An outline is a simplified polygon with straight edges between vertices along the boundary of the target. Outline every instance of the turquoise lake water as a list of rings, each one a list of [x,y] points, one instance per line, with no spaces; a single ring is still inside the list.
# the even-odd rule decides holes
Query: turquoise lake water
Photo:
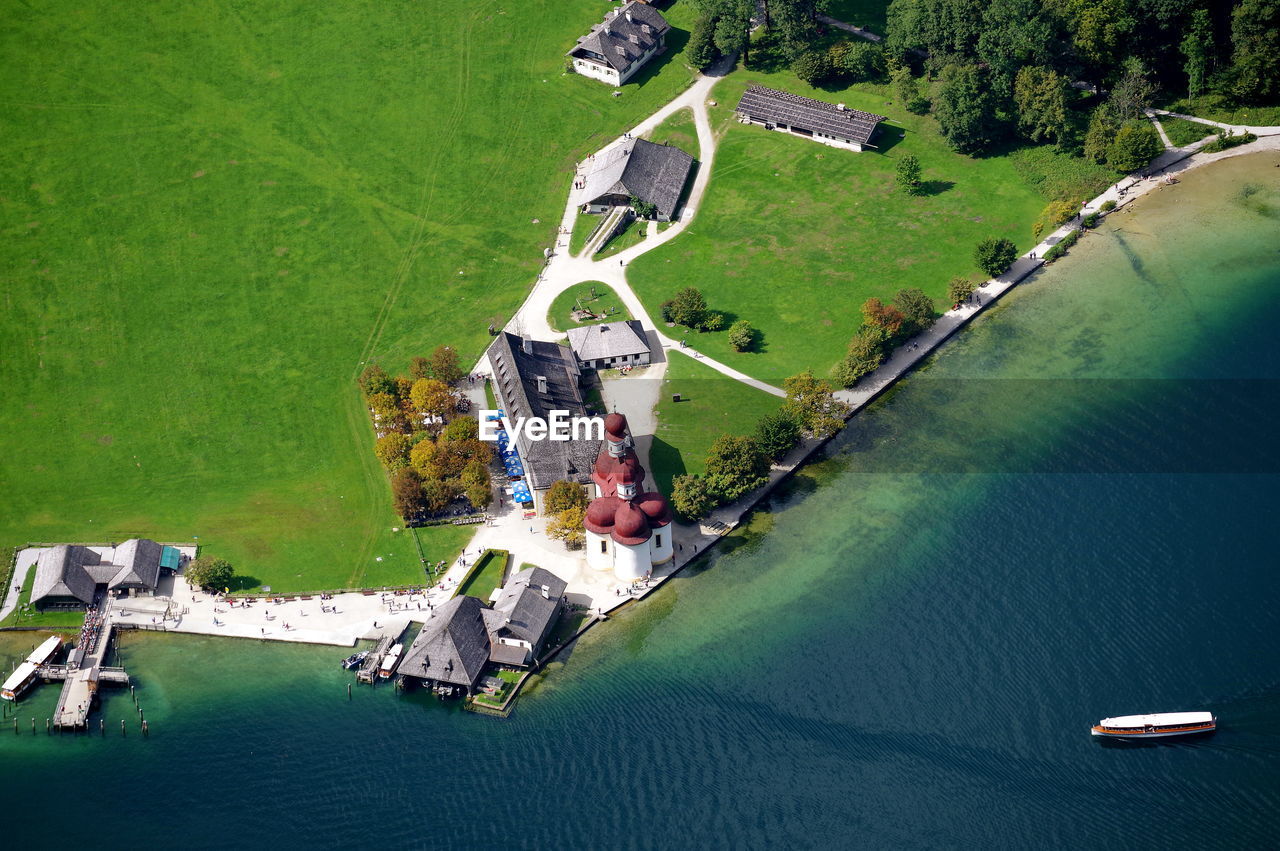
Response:
[[[348,702],[340,650],[148,634],[121,642],[153,735],[141,739],[131,699],[119,693],[106,700],[107,736],[31,736],[28,718],[50,715],[57,693],[44,687],[19,708],[20,734],[0,732],[6,847],[356,847],[374,845],[829,847],[1139,848],[1275,846],[1280,808],[1280,643],[1276,419],[1280,419],[1280,156],[1266,153],[1202,169],[1113,220],[955,339],[929,366],[864,414],[717,554],[587,637],[525,696],[510,720],[479,717],[420,694],[358,687]],[[1198,709],[1215,711],[1222,727],[1214,737],[1157,746],[1105,746],[1089,736],[1089,726],[1104,715]],[[0,655],[17,653],[31,638],[4,636]]]

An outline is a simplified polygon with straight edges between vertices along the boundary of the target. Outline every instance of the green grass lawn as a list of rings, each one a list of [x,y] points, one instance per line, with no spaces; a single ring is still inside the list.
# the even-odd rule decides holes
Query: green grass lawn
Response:
[[[648,222],[634,219],[625,225],[622,231],[616,234],[607,241],[596,254],[597,258],[609,257],[643,242],[647,235]]]
[[[596,227],[603,219],[599,216],[591,215],[579,212],[575,217],[570,240],[570,255],[577,256],[584,248],[588,239]]]
[[[1233,103],[1228,99],[1218,95],[1206,95],[1192,100],[1185,99],[1169,100],[1159,106],[1164,109],[1224,123],[1257,126],[1273,126],[1280,125],[1280,105],[1264,106],[1243,106]]]
[[[0,545],[36,540],[195,540],[246,575],[280,590],[418,581],[422,572],[412,543],[390,530],[399,525],[353,378],[375,358],[394,372],[441,342],[458,347],[466,366],[483,351],[488,323],[502,324],[524,298],[554,237],[573,163],[675,96],[693,77],[680,55],[694,11],[682,0],[669,9],[669,50],[614,99],[610,87],[563,71],[563,54],[605,11],[597,0],[567,0],[554,8],[480,0],[443,0],[430,6],[398,0],[319,5],[291,0],[192,5],[165,0],[136,7],[92,0],[71,6],[41,2],[11,7],[1,39],[9,68],[0,83],[3,262],[7,273],[0,333],[0,489],[8,496],[0,524]],[[422,530],[428,557],[451,557],[473,530]]]
[[[501,587],[505,578],[506,568],[510,558],[506,550],[487,550],[476,562],[464,581],[460,585],[454,596],[475,596],[486,602],[490,600],[490,595],[494,589]]]
[[[699,152],[696,129],[692,109],[678,109],[644,138],[657,144],[674,145],[697,159]]]
[[[877,34],[883,36],[887,34],[886,15],[889,0],[831,0],[827,14],[838,20],[868,29]]]
[[[749,434],[760,417],[779,408],[783,400],[725,376],[691,357],[671,349],[656,414],[658,426],[650,452],[651,471],[660,492],[669,494],[672,477],[686,473],[699,474],[704,471],[705,458],[713,442],[724,434]],[[672,395],[681,394],[682,402],[672,402]]]
[[[35,576],[34,564],[28,571],[22,586],[17,607],[1,622],[0,626],[9,627],[23,626],[28,627],[39,626],[72,630],[79,630],[84,621],[84,612],[71,610],[54,610],[43,612],[28,609]]]
[[[1215,133],[1216,128],[1172,116],[1159,116],[1158,119],[1173,145],[1179,147],[1189,145]]]
[[[940,137],[934,118],[914,116],[897,107],[887,86],[858,85],[839,92],[813,91],[787,71],[769,74],[747,70],[722,81],[713,92],[720,105],[711,111],[720,142],[709,187],[695,218],[680,237],[634,260],[628,276],[652,316],[681,286],[698,286],[712,309],[726,313],[726,324],[743,317],[762,332],[755,352],[734,353],[724,332],[689,335],[689,344],[749,374],[775,383],[808,367],[823,376],[838,358],[861,320],[860,306],[868,296],[891,297],[900,288],[917,287],[940,299],[951,276],[974,274],[973,247],[986,236],[1008,236],[1024,250],[1032,246],[1031,223],[1049,200],[1060,195],[1086,197],[1114,180],[1113,172],[1042,148],[978,160],[953,153]],[[879,150],[857,153],[822,146],[812,141],[735,122],[731,110],[749,82],[757,82],[888,116],[876,140]],[[927,196],[907,197],[894,186],[894,168],[905,154],[916,154],[923,167]]]
[[[548,314],[548,322],[555,330],[566,331],[572,327],[585,324],[597,324],[608,321],[623,321],[633,318],[620,298],[611,287],[601,282],[593,281],[574,285],[555,298]],[[574,305],[580,302],[583,307],[597,314],[608,313],[607,319],[592,320],[580,323],[573,320],[571,315]]]

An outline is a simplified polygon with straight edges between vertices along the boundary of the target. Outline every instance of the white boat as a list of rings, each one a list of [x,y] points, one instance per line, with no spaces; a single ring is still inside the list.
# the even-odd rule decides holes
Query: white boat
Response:
[[[379,674],[381,678],[386,679],[392,675],[398,663],[400,655],[403,649],[403,644],[395,644],[383,658],[380,668]]]
[[[1140,739],[1182,736],[1209,733],[1216,729],[1216,718],[1209,712],[1175,712],[1124,716],[1105,718],[1091,728],[1093,736],[1121,739]]]
[[[21,696],[39,677],[41,668],[52,661],[57,652],[61,649],[62,641],[61,637],[56,635],[50,637],[30,654],[27,658],[0,687],[0,697],[12,701]]]

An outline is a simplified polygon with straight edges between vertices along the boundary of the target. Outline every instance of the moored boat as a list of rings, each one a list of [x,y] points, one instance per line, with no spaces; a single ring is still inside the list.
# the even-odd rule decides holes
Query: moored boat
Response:
[[[1103,719],[1091,728],[1093,736],[1121,739],[1145,739],[1193,735],[1213,732],[1216,728],[1216,718],[1209,712],[1176,712],[1112,717]]]
[[[40,677],[44,666],[50,664],[63,645],[61,637],[56,635],[50,637],[30,654],[27,658],[0,687],[0,697],[6,700],[15,701]]]
[[[395,669],[398,664],[400,655],[403,649],[403,644],[395,644],[384,657],[381,664],[379,674],[381,678],[388,679],[394,673]]]
[[[342,663],[343,668],[349,670],[359,666],[367,657],[370,651],[364,650],[348,656]]]

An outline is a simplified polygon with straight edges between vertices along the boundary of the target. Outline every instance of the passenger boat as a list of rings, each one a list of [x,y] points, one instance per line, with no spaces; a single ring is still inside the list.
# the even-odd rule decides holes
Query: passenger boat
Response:
[[[370,651],[364,650],[348,656],[342,663],[342,667],[348,670],[352,669],[360,665],[367,657]]]
[[[1210,733],[1216,729],[1216,718],[1209,712],[1175,712],[1105,718],[1092,728],[1092,735],[1120,739],[1143,739],[1181,736]]]
[[[54,635],[50,637],[30,654],[27,658],[0,687],[0,698],[13,701],[19,697],[39,679],[42,668],[53,660],[62,645],[62,637]]]
[[[384,679],[388,679],[393,673],[398,663],[400,655],[403,649],[403,644],[395,644],[383,658],[380,668],[379,676]]]

